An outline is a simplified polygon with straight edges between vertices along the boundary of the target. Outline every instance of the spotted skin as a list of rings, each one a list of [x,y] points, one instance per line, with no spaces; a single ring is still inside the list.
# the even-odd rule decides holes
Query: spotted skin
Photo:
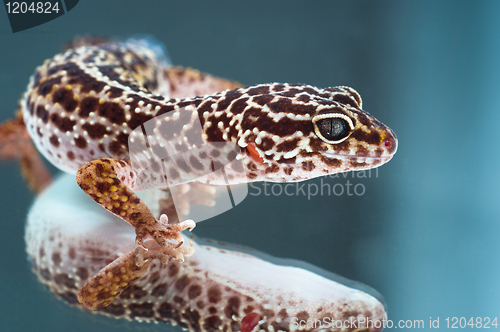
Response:
[[[194,223],[186,221],[174,225],[167,223],[168,217],[163,215],[158,219],[154,218],[145,204],[133,192],[150,187],[151,181],[137,181],[139,171],[132,166],[128,148],[142,133],[136,128],[142,128],[153,119],[154,130],[177,138],[177,149],[181,152],[209,142],[214,146],[210,152],[194,156],[180,166],[166,165],[168,178],[173,180],[181,172],[189,174],[197,171],[207,175],[201,179],[206,184],[244,183],[254,181],[292,182],[304,180],[328,174],[377,167],[390,160],[398,148],[396,137],[390,129],[364,111],[360,95],[350,87],[339,87],[320,89],[309,85],[272,83],[242,88],[231,82],[226,84],[231,90],[183,99],[169,98],[193,82],[193,94],[204,90],[204,84],[194,84],[211,81],[191,70],[170,71],[161,52],[141,40],[130,40],[126,42],[98,43],[71,48],[49,60],[35,70],[21,103],[23,117],[27,130],[39,151],[52,163],[63,171],[74,173],[81,188],[99,204],[134,227],[136,231],[136,243],[145,250],[145,240],[152,238],[160,247],[151,251],[157,252],[157,258],[173,257],[181,261],[190,250],[183,247],[180,231],[194,227]],[[161,132],[166,122],[158,119],[165,115],[171,115],[170,121],[200,122],[201,132],[193,134],[194,125],[178,126],[178,131]],[[226,170],[227,179],[214,171],[219,156],[224,160],[240,160]],[[148,148],[154,153],[162,148],[158,138],[147,136],[151,140]],[[153,167],[153,172],[140,173],[147,180],[154,179],[158,175]],[[240,149],[219,149],[217,143],[230,143]]]
[[[349,320],[358,323],[346,327],[343,331],[378,331],[362,324],[361,319],[367,318],[378,324],[387,317],[382,303],[366,291],[355,289],[352,283],[344,285],[336,281],[338,277],[327,275],[323,276],[307,271],[308,267],[292,267],[289,261],[282,262],[268,256],[256,257],[257,252],[243,253],[214,246],[193,244],[197,252],[181,263],[173,259],[163,262],[159,260],[145,260],[136,262],[137,254],[145,254],[140,246],[134,249],[134,231],[117,218],[101,209],[81,192],[70,175],[64,175],[36,199],[28,215],[26,227],[26,249],[38,279],[54,293],[71,305],[82,307],[79,301],[82,292],[89,291],[96,298],[90,303],[82,303],[107,316],[150,322],[169,322],[194,332],[239,331],[291,332],[296,331],[338,331],[327,326],[307,326],[305,322],[327,319],[337,321]],[[148,192],[143,198],[157,216],[159,208],[157,196],[163,193]],[[100,297],[124,290],[119,296]],[[88,282],[98,269],[98,279]],[[154,241],[150,240],[145,244],[155,246]],[[70,217],[73,223],[65,222]],[[302,320],[301,327],[295,325]],[[118,282],[108,283],[115,278]]]

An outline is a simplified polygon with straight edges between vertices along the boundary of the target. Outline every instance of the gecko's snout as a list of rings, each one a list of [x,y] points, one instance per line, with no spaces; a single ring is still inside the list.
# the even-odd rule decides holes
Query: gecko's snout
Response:
[[[394,132],[389,128],[387,128],[387,133],[386,137],[382,140],[382,147],[386,152],[387,154],[392,156],[396,153],[398,145],[398,141],[396,136]]]

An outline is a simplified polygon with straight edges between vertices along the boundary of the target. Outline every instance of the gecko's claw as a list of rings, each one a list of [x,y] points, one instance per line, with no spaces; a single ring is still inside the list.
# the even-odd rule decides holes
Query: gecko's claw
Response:
[[[159,247],[154,249],[155,250],[161,252],[162,254],[173,258],[178,261],[183,262],[184,260],[184,255],[191,255],[194,251],[194,247],[183,247],[184,237],[179,233],[187,229],[191,231],[196,225],[193,220],[189,220],[176,224],[168,224],[168,217],[164,214],[159,218],[158,222],[152,225],[148,224],[141,224],[136,227],[136,244],[140,247],[146,250],[153,249],[150,245],[145,246],[144,241],[149,238],[153,238]]]

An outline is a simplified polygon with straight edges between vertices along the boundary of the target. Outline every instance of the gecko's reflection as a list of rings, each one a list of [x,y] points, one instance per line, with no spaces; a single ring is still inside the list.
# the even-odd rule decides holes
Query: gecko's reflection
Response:
[[[187,258],[183,264],[171,260],[167,265],[154,260],[147,272],[130,286],[108,306],[99,310],[103,313],[119,318],[132,318],[144,321],[169,321],[194,331],[284,331],[307,330],[358,331],[379,331],[383,320],[386,316],[383,304],[373,296],[363,291],[352,288],[354,284],[337,276],[324,277],[302,268],[273,264],[276,260],[268,257],[264,260],[251,255],[195,244],[196,250],[193,256]],[[55,294],[70,304],[80,306],[77,299],[78,290],[98,271],[113,260],[135,249],[135,234],[132,227],[99,207],[77,187],[73,176],[65,175],[58,179],[37,198],[28,215],[26,231],[27,252],[39,280]],[[158,198],[142,196],[148,206],[153,207]]]

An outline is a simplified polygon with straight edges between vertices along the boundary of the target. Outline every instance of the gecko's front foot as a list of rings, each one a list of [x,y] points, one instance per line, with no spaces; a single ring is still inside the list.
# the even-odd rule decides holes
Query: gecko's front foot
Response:
[[[191,231],[196,225],[193,220],[187,220],[177,224],[168,224],[168,217],[164,214],[162,214],[159,220],[153,224],[144,223],[136,225],[136,241],[137,245],[145,249],[147,249],[144,245],[144,241],[149,238],[153,238],[160,247],[163,254],[176,260],[182,262],[184,261],[184,255],[189,256],[194,253],[194,246],[184,247],[184,237],[179,233],[187,229]]]
[[[134,171],[128,163],[121,161],[103,158],[90,162],[79,169],[76,176],[79,186],[93,199],[99,204],[134,227],[136,232],[136,243],[145,250],[150,250],[144,244],[147,239],[152,238],[160,247],[158,251],[179,261],[184,261],[184,255],[189,255],[194,252],[194,248],[187,248],[182,246],[184,240],[180,232],[187,229],[193,229],[195,225],[194,221],[189,220],[176,224],[169,224],[167,216],[163,214],[158,221],[148,207],[129,187],[135,183]]]

